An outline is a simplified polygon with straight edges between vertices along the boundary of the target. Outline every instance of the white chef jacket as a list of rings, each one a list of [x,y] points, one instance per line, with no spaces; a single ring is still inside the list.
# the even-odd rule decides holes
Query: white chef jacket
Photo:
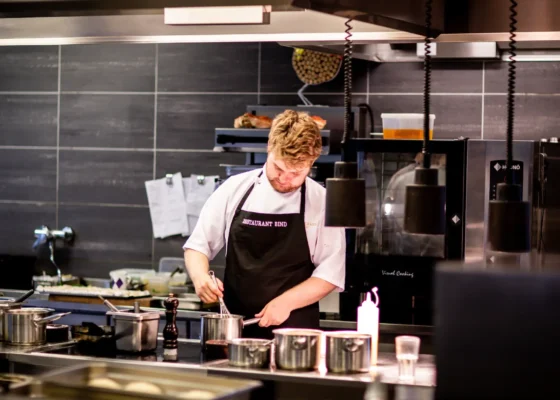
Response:
[[[230,228],[234,214],[242,198],[253,183],[255,183],[254,189],[244,204],[241,210],[260,213],[278,214],[299,213],[300,207],[301,191],[297,190],[290,193],[279,193],[271,185],[263,168],[235,175],[229,178],[217,188],[204,205],[197,223],[191,235],[182,248],[187,249],[192,249],[206,255],[211,261],[223,247],[227,245]],[[338,291],[344,290],[345,276],[345,261],[346,241],[344,228],[324,227],[324,220],[326,197],[325,188],[310,178],[306,178],[306,189],[305,222],[306,234],[312,262],[316,266],[312,276],[322,279],[337,286]],[[257,177],[262,170],[262,177]]]

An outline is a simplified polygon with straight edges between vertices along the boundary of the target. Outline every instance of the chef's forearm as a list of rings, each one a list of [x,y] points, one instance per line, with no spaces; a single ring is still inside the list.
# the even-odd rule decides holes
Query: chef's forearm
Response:
[[[322,279],[314,277],[310,277],[310,278],[298,285],[287,291],[280,296],[283,302],[285,301],[291,310],[298,309],[317,302],[334,290],[336,286]]]
[[[207,275],[209,270],[209,261],[208,257],[204,254],[195,250],[191,249],[186,249],[184,253],[184,257],[187,271],[189,276],[193,282],[203,275]]]

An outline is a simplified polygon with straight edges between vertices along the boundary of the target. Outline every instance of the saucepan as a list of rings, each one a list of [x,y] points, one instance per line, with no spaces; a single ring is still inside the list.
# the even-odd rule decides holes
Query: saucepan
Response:
[[[70,314],[70,312],[56,314],[48,316],[54,309],[31,307],[29,308],[11,309],[5,310],[3,317],[3,322],[4,340],[10,344],[15,345],[41,345],[46,343],[46,323],[55,321],[66,315]]]
[[[201,344],[204,350],[208,350],[208,347],[218,346],[223,347],[224,353],[227,349],[228,341],[234,339],[242,338],[242,331],[245,326],[251,325],[259,322],[261,318],[256,318],[244,320],[244,316],[233,314],[221,314],[215,313],[213,314],[204,314],[201,318]]]
[[[32,289],[16,299],[10,298],[4,298],[0,300],[0,341],[4,341],[3,334],[3,315],[5,310],[13,309],[17,309],[21,308],[24,301],[34,293],[34,289]]]

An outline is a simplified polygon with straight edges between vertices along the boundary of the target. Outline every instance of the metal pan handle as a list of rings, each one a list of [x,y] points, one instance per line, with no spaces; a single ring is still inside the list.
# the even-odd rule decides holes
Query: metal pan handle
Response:
[[[71,312],[67,312],[65,313],[61,313],[52,315],[44,318],[34,319],[33,321],[36,325],[45,324],[49,322],[55,321],[67,315],[71,314]]]
[[[254,318],[252,319],[244,320],[243,322],[243,326],[244,326],[252,325],[257,323],[262,319],[260,318]]]

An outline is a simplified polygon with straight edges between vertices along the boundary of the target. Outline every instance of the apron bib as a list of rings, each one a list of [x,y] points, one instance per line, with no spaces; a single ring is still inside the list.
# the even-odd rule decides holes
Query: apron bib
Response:
[[[266,304],[283,293],[311,277],[314,267],[311,259],[306,235],[304,218],[305,210],[305,181],[301,188],[300,212],[291,214],[270,214],[250,212],[241,209],[254,188],[254,183],[247,191],[240,202],[233,217],[228,238],[224,284],[224,300],[230,312],[252,318],[263,309]],[[272,330],[284,327],[319,329],[319,304],[315,303],[303,308],[293,310],[287,320],[281,325],[262,328],[257,324],[244,327],[242,336],[256,338],[273,338]]]

